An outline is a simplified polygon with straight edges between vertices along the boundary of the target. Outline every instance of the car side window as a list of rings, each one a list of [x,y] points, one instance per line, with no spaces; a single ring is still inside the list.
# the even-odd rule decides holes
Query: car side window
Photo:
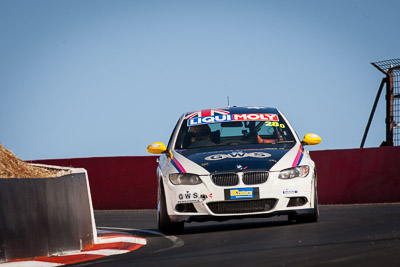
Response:
[[[172,139],[175,134],[176,130],[177,131],[179,123],[180,123],[180,119],[179,118],[175,126],[171,136],[170,137],[169,141],[168,142],[168,149],[172,149]]]

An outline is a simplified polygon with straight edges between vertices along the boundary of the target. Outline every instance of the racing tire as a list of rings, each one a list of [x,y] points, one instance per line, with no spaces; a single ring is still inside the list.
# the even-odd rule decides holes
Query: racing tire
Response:
[[[184,231],[184,222],[172,222],[167,212],[167,210],[165,194],[164,190],[162,186],[162,182],[160,182],[160,190],[158,207],[158,217],[157,215],[158,223],[158,230],[164,234],[170,235],[177,234],[182,234]]]

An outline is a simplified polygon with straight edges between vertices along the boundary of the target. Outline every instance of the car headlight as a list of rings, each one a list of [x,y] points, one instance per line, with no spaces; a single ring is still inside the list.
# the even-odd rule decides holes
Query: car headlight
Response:
[[[169,178],[172,184],[177,185],[194,185],[201,184],[202,182],[199,176],[194,174],[183,173],[180,173],[176,174],[171,174],[170,173]]]
[[[289,179],[299,177],[305,177],[308,175],[310,167],[306,165],[302,165],[304,166],[300,166],[283,170],[280,172],[278,178],[283,179]]]

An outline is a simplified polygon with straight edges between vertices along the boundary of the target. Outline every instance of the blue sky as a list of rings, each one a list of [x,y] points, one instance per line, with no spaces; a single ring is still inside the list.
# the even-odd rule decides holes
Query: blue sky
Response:
[[[308,149],[317,150],[358,148],[383,74],[369,64],[372,62],[400,57],[399,51],[400,37],[397,20],[400,9],[400,1],[326,1],[322,0],[308,1],[283,0],[279,1],[146,1],[98,0],[40,1],[0,0],[0,143],[23,160],[61,158],[111,156],[135,156],[148,155],[146,148],[149,143],[156,141],[168,142],[169,136],[179,116],[184,112],[207,108],[226,107],[228,95],[232,106],[270,106],[279,108],[288,118],[300,137],[309,132],[319,133],[323,143]],[[385,103],[382,95],[365,147],[378,147],[385,137]]]

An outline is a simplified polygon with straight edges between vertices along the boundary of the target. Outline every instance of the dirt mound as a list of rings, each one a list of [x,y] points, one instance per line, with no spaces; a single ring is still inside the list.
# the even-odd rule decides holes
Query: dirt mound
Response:
[[[0,178],[38,178],[57,177],[66,174],[65,171],[62,171],[51,169],[41,167],[33,166],[23,161],[18,158],[10,151],[6,149],[0,144]]]

